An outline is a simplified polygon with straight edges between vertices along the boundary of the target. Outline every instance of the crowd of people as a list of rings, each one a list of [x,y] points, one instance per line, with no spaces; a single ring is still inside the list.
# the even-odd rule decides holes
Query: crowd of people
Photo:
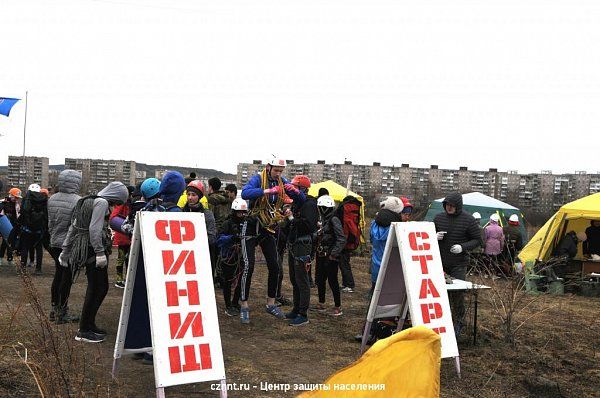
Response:
[[[51,292],[50,320],[57,323],[80,322],[76,340],[88,342],[102,342],[107,332],[96,325],[96,315],[109,289],[108,262],[114,246],[117,250],[115,288],[125,288],[128,260],[136,213],[140,211],[183,212],[202,212],[204,216],[215,286],[221,289],[226,316],[239,317],[241,324],[250,324],[251,285],[256,259],[256,248],[260,246],[267,268],[267,288],[263,311],[294,326],[308,324],[311,311],[338,317],[343,315],[341,292],[352,293],[355,286],[350,263],[350,253],[358,244],[350,229],[346,205],[359,206],[350,196],[339,205],[323,187],[315,198],[308,194],[312,182],[306,175],[296,175],[290,181],[283,176],[286,164],[284,159],[270,159],[260,173],[253,176],[239,191],[233,183],[224,187],[218,177],[210,178],[206,187],[193,173],[187,178],[177,171],[168,171],[162,179],[148,178],[137,186],[127,186],[120,182],[112,182],[95,195],[79,196],[83,176],[79,171],[65,170],[60,173],[56,192],[51,195],[37,184],[31,184],[24,195],[19,188],[11,188],[0,209],[14,227],[10,237],[3,238],[0,253],[0,262],[6,260],[20,272],[41,273],[43,249],[47,250],[55,264]],[[497,271],[507,273],[505,258],[514,259],[523,245],[518,216],[512,215],[503,229],[497,214],[492,214],[485,227],[481,227],[481,216],[463,211],[461,193],[448,194],[443,202],[444,211],[436,216],[434,220],[444,271],[449,277],[465,280],[471,256],[481,256],[490,264],[500,264]],[[369,229],[371,246],[371,294],[378,276],[391,223],[411,221],[413,206],[406,197],[389,196],[383,199]],[[82,271],[86,272],[87,290],[80,315],[69,312],[68,303],[72,283]],[[465,311],[462,293],[449,295],[458,334]],[[292,289],[291,301],[281,293],[286,251],[288,273]],[[599,226],[594,221],[587,234],[598,234]],[[331,292],[333,305],[327,306],[327,284]],[[317,295],[312,297],[311,290],[315,286]],[[281,310],[289,305],[289,312]]]
[[[117,251],[115,288],[125,288],[128,260],[136,213],[140,211],[189,212],[204,212],[214,282],[222,291],[226,315],[238,317],[243,325],[250,323],[250,296],[257,246],[261,249],[268,269],[265,312],[294,326],[309,324],[309,309],[335,316],[343,315],[340,291],[353,292],[354,282],[349,260],[348,237],[343,224],[342,209],[323,188],[317,198],[307,195],[312,182],[307,176],[298,175],[289,180],[282,175],[287,163],[282,159],[271,159],[261,173],[253,176],[239,192],[234,183],[223,187],[218,177],[209,178],[207,187],[192,174],[187,178],[177,171],[168,171],[161,180],[150,177],[137,186],[128,186],[115,180],[94,195],[80,196],[82,172],[66,169],[59,174],[56,192],[51,195],[37,184],[31,184],[24,194],[19,188],[11,188],[1,204],[1,210],[13,226],[10,236],[2,239],[2,257],[20,273],[38,275],[42,273],[42,258],[44,247],[54,262],[54,276],[51,287],[51,309],[48,318],[55,323],[78,322],[80,327],[74,339],[86,342],[103,342],[107,332],[96,324],[96,316],[109,289],[109,261],[114,247]],[[69,312],[68,302],[72,285],[82,271],[86,274],[87,286],[81,313]],[[286,250],[288,271],[292,288],[291,301],[281,293]],[[328,282],[333,296],[333,307],[326,309],[326,286]],[[311,290],[315,286],[318,293],[318,304],[310,306]],[[339,269],[344,269],[342,287],[338,280]],[[289,306],[289,311],[284,312],[281,306]]]

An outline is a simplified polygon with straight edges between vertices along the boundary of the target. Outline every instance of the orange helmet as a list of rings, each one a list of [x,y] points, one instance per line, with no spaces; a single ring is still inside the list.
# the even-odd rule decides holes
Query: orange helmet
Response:
[[[191,190],[196,192],[200,197],[204,196],[205,190],[203,183],[199,180],[194,180],[190,182],[189,182],[186,188],[186,190]]]
[[[11,188],[9,191],[9,196],[15,197],[18,198],[22,198],[22,193],[20,189],[15,187],[16,188]]]
[[[311,184],[311,182],[309,178],[305,175],[298,175],[293,178],[291,182],[292,184],[306,189],[310,188]]]

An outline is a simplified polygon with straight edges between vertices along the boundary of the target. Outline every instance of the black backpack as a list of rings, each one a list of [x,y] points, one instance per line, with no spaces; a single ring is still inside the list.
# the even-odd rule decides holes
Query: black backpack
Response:
[[[28,191],[21,207],[20,215],[18,221],[21,226],[26,227],[34,231],[43,231],[47,230],[48,219],[47,206],[47,197],[42,193]]]

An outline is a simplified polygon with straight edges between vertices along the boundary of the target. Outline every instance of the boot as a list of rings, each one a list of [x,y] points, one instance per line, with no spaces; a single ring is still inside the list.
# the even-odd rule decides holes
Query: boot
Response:
[[[58,306],[56,305],[52,305],[52,308],[49,314],[49,321],[51,322],[55,322],[56,320],[56,315],[58,312]]]
[[[58,311],[56,318],[56,324],[72,323],[79,322],[80,318],[78,315],[68,313],[68,307],[62,307],[64,308],[59,308]]]

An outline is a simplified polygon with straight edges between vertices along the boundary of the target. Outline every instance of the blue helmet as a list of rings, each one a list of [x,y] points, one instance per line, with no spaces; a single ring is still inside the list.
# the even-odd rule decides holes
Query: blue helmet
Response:
[[[161,184],[159,180],[155,178],[149,178],[143,181],[140,189],[143,197],[146,199],[150,199],[156,196],[160,190],[160,186]]]

